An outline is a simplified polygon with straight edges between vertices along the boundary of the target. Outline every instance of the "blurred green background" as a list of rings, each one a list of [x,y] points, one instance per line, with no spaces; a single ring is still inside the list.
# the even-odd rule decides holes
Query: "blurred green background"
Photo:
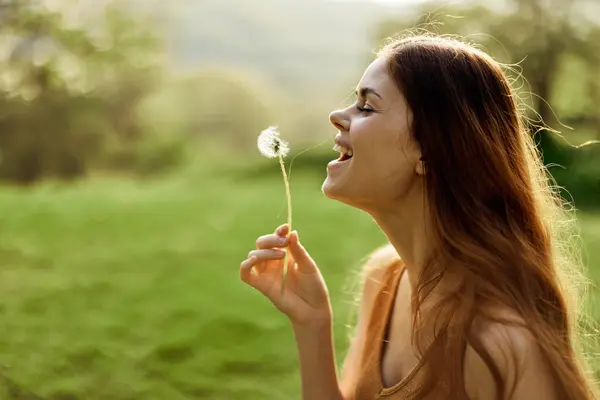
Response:
[[[285,194],[278,163],[260,157],[255,145],[256,134],[269,125],[278,125],[294,153],[288,158],[295,228],[324,273],[333,299],[338,364],[343,360],[352,322],[360,259],[386,239],[367,215],[326,199],[320,192],[327,162],[337,156],[331,149],[336,131],[328,123],[328,112],[351,102],[353,89],[384,37],[415,26],[441,33],[460,33],[512,67],[509,72],[531,122],[543,120],[563,136],[543,130],[534,134],[547,163],[567,198],[577,206],[586,266],[593,281],[600,281],[600,145],[577,146],[600,137],[600,4],[595,0],[497,0],[433,3],[424,1],[226,0],[174,0],[170,3],[150,0],[0,0],[0,294],[0,399],[171,399],[292,399],[301,396],[295,345],[288,322],[260,295],[239,281],[238,267],[258,237],[286,221]],[[599,321],[598,290],[592,289],[588,312]]]

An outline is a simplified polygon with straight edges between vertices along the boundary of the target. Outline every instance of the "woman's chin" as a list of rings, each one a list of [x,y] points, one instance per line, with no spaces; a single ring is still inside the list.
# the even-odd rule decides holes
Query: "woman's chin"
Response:
[[[335,194],[336,190],[335,185],[332,181],[331,177],[327,176],[322,185],[321,189],[324,195],[328,198],[332,199],[336,199]]]
[[[331,197],[332,193],[332,184],[331,179],[328,175],[323,182],[323,185],[321,185],[321,193],[322,191],[324,195],[329,198],[331,199],[334,197]]]
[[[340,201],[346,204],[345,198],[348,196],[345,196],[345,192],[339,183],[335,182],[329,175],[324,181],[321,189],[324,195],[328,198],[334,200]]]

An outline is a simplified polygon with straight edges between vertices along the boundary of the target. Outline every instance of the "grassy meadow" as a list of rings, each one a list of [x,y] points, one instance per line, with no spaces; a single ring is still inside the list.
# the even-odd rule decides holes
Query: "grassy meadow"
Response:
[[[295,346],[289,324],[261,295],[239,281],[238,268],[259,235],[267,233],[286,220],[285,197],[282,179],[277,173],[251,179],[236,169],[221,170],[204,164],[189,173],[152,181],[132,181],[108,177],[74,185],[47,183],[31,189],[0,188],[0,255],[3,266],[0,270],[0,328],[0,399],[110,400],[145,399],[277,400],[299,398],[300,386]],[[325,198],[319,189],[325,176],[325,165],[321,173],[292,172],[291,181],[295,229],[323,271],[331,293],[335,314],[337,358],[339,364],[344,356],[356,272],[364,255],[385,240],[369,216]],[[587,261],[596,282],[600,279],[600,215],[580,214]],[[600,310],[592,310],[595,317],[600,317]]]

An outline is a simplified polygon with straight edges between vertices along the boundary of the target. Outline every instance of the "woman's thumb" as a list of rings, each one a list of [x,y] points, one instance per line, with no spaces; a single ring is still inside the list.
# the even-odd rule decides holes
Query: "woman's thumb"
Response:
[[[313,272],[317,269],[316,264],[306,250],[302,245],[299,240],[298,232],[294,230],[290,233],[289,240],[289,250],[294,259],[298,265],[298,269],[300,272],[309,273]]]

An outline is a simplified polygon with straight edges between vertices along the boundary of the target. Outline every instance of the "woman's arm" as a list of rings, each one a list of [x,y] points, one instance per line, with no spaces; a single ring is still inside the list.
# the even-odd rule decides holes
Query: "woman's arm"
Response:
[[[306,400],[344,400],[338,384],[335,361],[333,341],[333,336],[332,319],[328,318],[307,326],[294,326],[293,329],[297,345],[301,372],[302,390],[302,397]]]
[[[240,264],[240,279],[266,296],[279,310],[289,317],[296,336],[302,373],[302,384],[305,398],[313,400],[338,400],[342,399],[338,389],[333,351],[331,307],[327,287],[317,265],[300,242],[296,231],[289,234],[289,226],[285,224],[276,229],[275,233],[260,236],[256,241],[256,249],[249,252],[247,259]],[[285,246],[290,256],[288,263],[288,283],[284,292],[282,284],[283,260],[285,256],[281,246]]]
[[[381,288],[385,269],[398,259],[398,255],[390,244],[378,249],[372,253],[363,269],[365,273],[355,335],[343,364],[341,382],[338,383],[333,341],[332,318],[326,318],[319,323],[309,326],[293,326],[298,349],[301,369],[303,399],[308,400],[354,400],[353,390],[359,369],[360,359],[363,349],[363,337],[366,325],[376,294]]]
[[[543,357],[541,349],[532,334],[525,328],[506,325],[499,323],[489,323],[479,336],[484,347],[497,367],[504,382],[505,400],[529,400],[533,399],[558,400],[562,398],[558,393],[548,363]],[[470,346],[465,355],[465,384],[469,398],[480,400],[497,400],[497,390],[495,381],[488,367]]]

